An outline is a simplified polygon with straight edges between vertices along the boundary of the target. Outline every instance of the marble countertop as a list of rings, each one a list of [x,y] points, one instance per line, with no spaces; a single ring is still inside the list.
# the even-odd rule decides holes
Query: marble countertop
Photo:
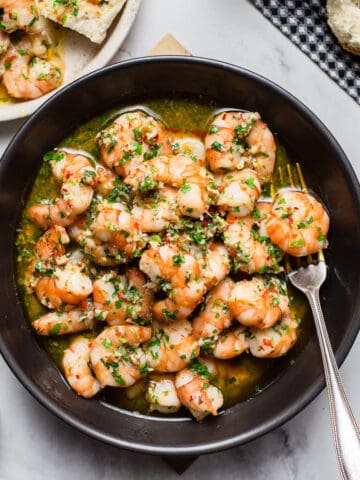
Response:
[[[355,133],[360,125],[360,107],[273,26],[246,0],[144,0],[133,29],[113,61],[144,55],[169,31],[189,50],[196,55],[224,60],[253,70],[271,79],[291,92],[311,108],[333,132],[351,161],[358,175],[360,171],[359,138]],[[88,480],[141,479],[172,480],[179,476],[161,459],[119,450],[99,443],[84,436],[50,414],[26,392],[0,357],[0,480],[84,479]],[[324,391],[311,405],[284,426],[250,444],[228,451],[199,458],[181,477],[185,480],[193,479],[260,480],[338,480],[335,457],[332,442],[326,395]],[[360,342],[358,338],[341,370],[342,376],[356,416],[360,419]],[[0,155],[16,131],[23,121],[0,123]]]

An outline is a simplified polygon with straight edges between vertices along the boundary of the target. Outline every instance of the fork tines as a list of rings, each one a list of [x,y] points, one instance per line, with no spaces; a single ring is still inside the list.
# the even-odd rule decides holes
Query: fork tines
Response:
[[[315,265],[321,262],[325,262],[324,254],[322,249],[319,252],[309,255],[301,257],[296,257],[286,254],[284,260],[285,267],[286,273],[288,273],[301,267],[305,267],[311,264]]]

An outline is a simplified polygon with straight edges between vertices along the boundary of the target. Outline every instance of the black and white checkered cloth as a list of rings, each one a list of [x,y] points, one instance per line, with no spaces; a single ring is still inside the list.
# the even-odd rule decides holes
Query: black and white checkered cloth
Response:
[[[326,0],[254,0],[255,6],[279,29],[325,72],[344,90],[360,104],[360,57],[345,51],[339,44],[327,23]]]

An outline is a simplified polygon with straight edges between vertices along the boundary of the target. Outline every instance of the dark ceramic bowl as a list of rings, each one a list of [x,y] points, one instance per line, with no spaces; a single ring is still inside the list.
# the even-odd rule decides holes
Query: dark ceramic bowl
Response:
[[[1,312],[0,325],[0,347],[5,360],[24,386],[50,411],[88,435],[117,446],[141,452],[165,455],[193,455],[212,452],[242,444],[256,438],[285,422],[306,406],[325,386],[317,338],[313,337],[295,356],[293,365],[285,369],[276,381],[254,398],[230,408],[223,414],[199,424],[185,420],[152,418],[114,410],[96,400],[84,400],[69,389],[58,370],[38,343],[26,320],[16,287],[14,267],[14,242],[16,225],[27,193],[40,165],[42,155],[70,133],[79,124],[111,107],[159,96],[206,96],[214,99],[221,105],[261,112],[296,158],[300,160],[310,188],[320,196],[328,207],[331,219],[331,253],[332,265],[322,293],[326,300],[323,304],[330,336],[339,364],[343,361],[356,337],[360,322],[360,254],[360,202],[358,181],[344,153],[326,127],[302,104],[288,93],[264,78],[241,68],[210,60],[184,57],[154,57],[127,61],[92,73],[63,89],[43,105],[21,128],[3,156],[0,167],[0,217],[1,231],[0,246],[1,258],[0,283]]]

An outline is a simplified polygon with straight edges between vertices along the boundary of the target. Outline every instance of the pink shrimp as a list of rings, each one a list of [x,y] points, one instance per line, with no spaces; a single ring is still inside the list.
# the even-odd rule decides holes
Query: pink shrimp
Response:
[[[74,222],[78,215],[84,212],[89,207],[93,197],[93,188],[96,172],[89,159],[81,155],[65,153],[66,152],[54,152],[49,154],[53,173],[56,179],[63,184],[61,186],[60,197],[52,204],[38,204],[33,206],[28,209],[28,216],[35,224],[41,227],[46,227],[54,224],[63,226],[67,226]]]
[[[283,251],[294,256],[305,256],[317,252],[323,248],[327,247],[327,236],[329,228],[329,217],[322,204],[312,196],[306,193],[297,191],[282,191],[276,197],[269,217],[265,224],[267,232],[272,241]]]

